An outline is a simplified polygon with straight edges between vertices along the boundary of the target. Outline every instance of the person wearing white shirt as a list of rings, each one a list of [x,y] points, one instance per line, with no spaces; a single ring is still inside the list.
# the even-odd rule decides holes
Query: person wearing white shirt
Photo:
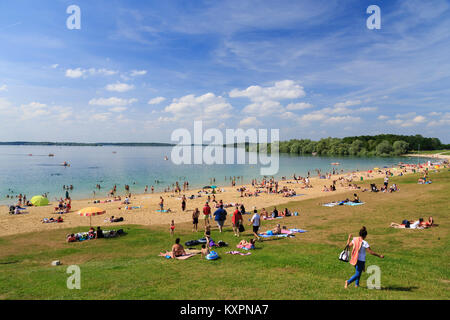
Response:
[[[357,260],[355,267],[356,272],[350,279],[345,281],[345,289],[350,284],[355,281],[355,287],[359,287],[359,283],[362,273],[365,269],[366,251],[373,255],[374,255],[380,258],[384,258],[384,256],[379,254],[372,251],[368,242],[364,240],[367,236],[367,229],[363,226],[359,233],[360,238],[362,238],[361,246],[358,253]],[[350,234],[347,241],[347,246],[350,247],[354,246],[356,244],[355,241],[359,239],[355,238],[350,242],[352,235]],[[352,261],[354,258],[352,255]]]
[[[255,208],[254,213],[254,214],[252,217],[250,221],[251,221],[253,228],[253,233],[258,240],[261,238],[258,236],[258,232],[260,225],[260,216]]]

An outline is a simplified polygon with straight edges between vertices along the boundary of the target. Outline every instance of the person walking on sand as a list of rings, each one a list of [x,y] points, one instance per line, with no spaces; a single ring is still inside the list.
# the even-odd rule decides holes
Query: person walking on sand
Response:
[[[351,236],[353,235],[349,234],[347,242],[347,246],[353,247],[352,252],[352,256],[350,260],[350,264],[354,265],[356,271],[354,275],[350,279],[345,281],[345,289],[350,284],[355,281],[355,287],[359,287],[359,283],[360,279],[362,273],[365,269],[366,251],[380,258],[384,258],[384,256],[372,251],[369,245],[365,239],[367,236],[367,232],[366,227],[363,226],[359,232],[359,237],[355,237],[350,243]]]
[[[160,204],[160,210],[163,211],[164,209],[164,200],[162,196],[160,196],[160,201],[159,206]]]
[[[199,209],[197,208],[195,208],[195,209],[192,216],[193,220],[193,232],[196,231],[194,232],[198,231],[198,220],[200,213]]]
[[[183,212],[186,210],[186,199],[184,195],[183,195],[182,199],[181,208]]]

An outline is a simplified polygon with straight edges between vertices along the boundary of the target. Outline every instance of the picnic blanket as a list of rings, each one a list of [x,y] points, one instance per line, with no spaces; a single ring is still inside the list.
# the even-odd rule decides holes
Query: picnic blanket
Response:
[[[251,255],[251,252],[241,253],[243,252],[237,251],[228,251],[230,252],[226,252],[226,254],[241,255],[242,256]]]

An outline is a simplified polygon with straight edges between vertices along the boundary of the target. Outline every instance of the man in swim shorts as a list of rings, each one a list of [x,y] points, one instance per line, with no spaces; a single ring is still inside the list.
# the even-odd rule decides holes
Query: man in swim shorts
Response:
[[[207,201],[203,209],[204,218],[205,226],[210,224],[211,207],[209,205]]]

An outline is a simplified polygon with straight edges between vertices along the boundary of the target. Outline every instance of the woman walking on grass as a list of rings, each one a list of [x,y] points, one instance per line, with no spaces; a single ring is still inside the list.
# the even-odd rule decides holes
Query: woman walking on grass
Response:
[[[352,235],[350,234],[347,241],[347,246],[351,247],[353,246],[352,252],[352,256],[350,262],[350,264],[354,265],[356,270],[355,274],[348,280],[345,281],[345,288],[355,280],[355,287],[359,287],[359,283],[360,279],[362,273],[365,269],[366,251],[373,255],[374,255],[380,258],[384,258],[384,256],[374,252],[370,248],[369,244],[364,240],[367,236],[367,229],[363,226],[359,233],[359,237],[356,237],[350,242]]]

